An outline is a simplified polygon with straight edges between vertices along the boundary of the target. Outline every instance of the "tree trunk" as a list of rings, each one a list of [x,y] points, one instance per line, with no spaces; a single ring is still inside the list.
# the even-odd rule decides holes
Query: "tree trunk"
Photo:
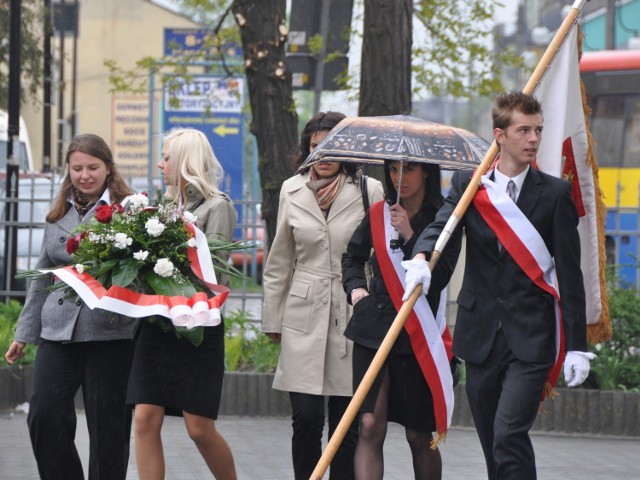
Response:
[[[412,39],[412,15],[413,11],[412,0],[365,0],[360,90],[359,116],[373,116],[411,113],[411,61]]]
[[[287,34],[285,20],[286,0],[235,0],[231,7],[240,30],[245,62],[245,72],[247,80],[252,114],[250,130],[257,140],[260,180],[262,192],[262,216],[266,223],[268,247],[275,236],[279,194],[282,183],[293,173],[289,160],[292,151],[297,142],[297,114],[294,107],[290,72],[286,69],[285,58],[285,43]]]

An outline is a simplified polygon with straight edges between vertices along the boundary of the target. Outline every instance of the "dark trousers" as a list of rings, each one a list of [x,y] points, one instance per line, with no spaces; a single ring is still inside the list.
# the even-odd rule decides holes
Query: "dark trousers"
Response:
[[[314,395],[294,392],[290,392],[290,398],[292,406],[293,433],[292,442],[292,454],[295,480],[308,480],[320,459],[322,451],[322,436],[325,420],[325,398],[328,398],[328,407],[329,439],[332,436],[352,397]],[[357,421],[354,421],[348,430],[330,465],[330,480],[349,480],[354,479],[354,455],[358,436]]]
[[[83,397],[90,442],[89,480],[125,480],[128,461],[132,411],[125,403],[127,386],[134,345],[131,340],[70,343],[43,341],[39,344],[34,368],[33,391],[27,420],[32,444],[41,480],[84,480],[83,469],[74,441],[77,422],[74,401],[78,389],[82,387]]]
[[[484,454],[490,480],[536,480],[536,470],[534,452],[528,433],[537,415],[545,382],[551,363],[525,363],[518,360],[511,351],[505,340],[503,331],[499,330],[488,358],[480,365],[466,363],[466,389],[471,410]]]

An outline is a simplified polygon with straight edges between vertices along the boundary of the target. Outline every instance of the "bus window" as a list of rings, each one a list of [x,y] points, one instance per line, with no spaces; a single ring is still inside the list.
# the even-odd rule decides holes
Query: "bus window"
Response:
[[[626,116],[627,122],[625,134],[623,157],[623,166],[628,167],[640,167],[640,95],[636,97],[627,98],[627,111]]]
[[[619,166],[622,159],[623,142],[624,132],[624,97],[613,95],[601,95],[592,97],[592,112],[590,122],[591,132],[595,141],[595,154],[599,164],[602,167],[615,167]]]

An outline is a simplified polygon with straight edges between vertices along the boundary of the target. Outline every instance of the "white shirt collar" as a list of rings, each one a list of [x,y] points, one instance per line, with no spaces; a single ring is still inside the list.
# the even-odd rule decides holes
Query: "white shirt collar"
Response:
[[[507,185],[510,180],[514,181],[516,188],[516,199],[518,198],[530,166],[528,164],[526,168],[523,172],[512,178],[508,177],[501,172],[496,167],[494,170],[494,181],[498,187],[504,191],[506,191]]]

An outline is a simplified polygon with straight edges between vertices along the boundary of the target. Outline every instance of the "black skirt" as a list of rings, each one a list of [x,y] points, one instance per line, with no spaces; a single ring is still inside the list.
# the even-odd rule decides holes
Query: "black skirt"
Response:
[[[159,326],[143,319],[137,337],[133,362],[128,385],[127,405],[146,404],[164,406],[166,415],[182,416],[183,411],[188,413],[217,420],[224,372],[224,326],[204,327],[204,341],[198,346],[194,346],[190,341],[183,338],[177,338],[174,330],[165,331]]]
[[[395,354],[391,353],[388,357],[367,395],[359,411],[373,413],[385,370],[389,375],[388,421],[398,423],[408,429],[421,432],[432,432],[436,429],[432,395],[415,356],[411,354]],[[370,365],[377,350],[354,343],[353,354],[353,377],[354,391],[356,390]]]

